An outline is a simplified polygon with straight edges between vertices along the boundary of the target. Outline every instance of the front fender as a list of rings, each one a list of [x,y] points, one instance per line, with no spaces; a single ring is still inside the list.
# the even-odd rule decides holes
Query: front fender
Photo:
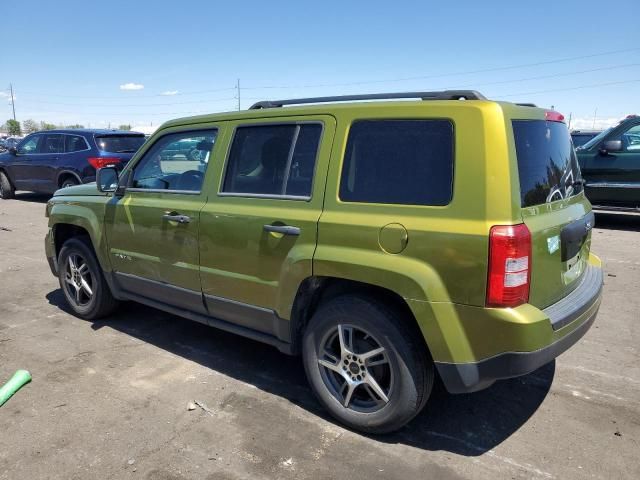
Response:
[[[49,227],[53,232],[62,225],[70,225],[81,228],[87,232],[90,238],[100,265],[104,271],[111,271],[111,265],[109,260],[107,243],[103,227],[104,223],[106,197],[99,197],[67,198],[55,198],[50,201],[49,216]]]

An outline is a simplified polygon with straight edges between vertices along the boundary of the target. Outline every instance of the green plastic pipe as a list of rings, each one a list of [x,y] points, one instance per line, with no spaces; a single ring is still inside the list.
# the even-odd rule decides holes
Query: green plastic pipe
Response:
[[[5,385],[0,388],[0,407],[14,394],[23,386],[31,381],[32,378],[29,372],[25,370],[18,370],[13,376]]]

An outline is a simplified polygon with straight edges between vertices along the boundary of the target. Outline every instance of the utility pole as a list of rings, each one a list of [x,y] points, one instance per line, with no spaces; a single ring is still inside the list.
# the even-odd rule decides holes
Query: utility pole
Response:
[[[595,125],[597,112],[598,108],[596,106],[594,113],[592,129],[595,129]]]
[[[15,106],[13,90],[12,85],[10,82],[11,100],[12,107],[13,113],[13,117],[14,121],[16,121]]]
[[[236,86],[237,90],[238,110],[239,112],[241,109],[241,97],[240,84],[240,80],[238,77]]]
[[[572,112],[570,112],[569,116],[568,125],[568,129],[571,130],[572,114]]]

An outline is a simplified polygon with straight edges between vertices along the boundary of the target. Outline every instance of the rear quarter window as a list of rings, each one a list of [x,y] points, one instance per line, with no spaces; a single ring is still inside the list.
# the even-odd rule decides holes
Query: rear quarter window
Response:
[[[98,149],[102,151],[114,153],[135,153],[145,141],[145,137],[142,135],[118,135],[96,136],[95,139]]]
[[[582,191],[580,170],[568,130],[565,123],[541,120],[514,120],[512,123],[516,148],[522,207],[537,205],[567,198]]]
[[[450,120],[433,120],[363,120],[354,122],[351,127],[347,143],[341,177],[340,200],[347,202],[440,206],[447,205],[451,201],[453,189],[454,129]]]

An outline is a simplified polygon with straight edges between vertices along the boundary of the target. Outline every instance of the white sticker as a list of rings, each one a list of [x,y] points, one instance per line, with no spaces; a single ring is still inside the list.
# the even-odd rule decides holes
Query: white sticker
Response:
[[[550,237],[547,238],[547,244],[549,253],[552,254],[560,249],[560,238],[557,234],[556,236]]]

